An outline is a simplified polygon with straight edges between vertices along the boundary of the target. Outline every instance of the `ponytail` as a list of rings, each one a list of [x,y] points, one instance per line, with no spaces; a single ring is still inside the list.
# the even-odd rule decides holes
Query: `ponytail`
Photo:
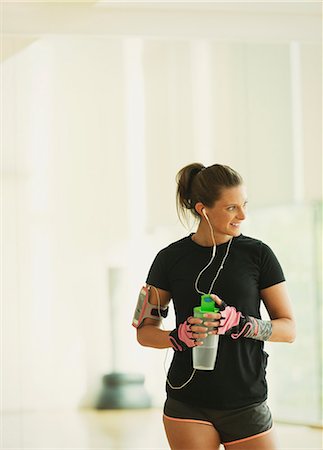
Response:
[[[223,189],[237,186],[243,183],[242,177],[234,170],[228,166],[224,165],[216,164],[206,167],[200,163],[193,163],[184,167],[178,172],[176,178],[177,186],[176,201],[177,211],[179,218],[184,217],[186,212],[190,211],[196,218],[200,217],[195,208],[196,203],[201,202],[208,207],[212,207],[215,202],[220,198]]]

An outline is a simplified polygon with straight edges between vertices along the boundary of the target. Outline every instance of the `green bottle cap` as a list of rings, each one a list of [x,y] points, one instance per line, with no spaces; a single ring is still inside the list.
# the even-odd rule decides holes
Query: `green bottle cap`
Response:
[[[201,297],[201,306],[195,307],[194,310],[194,317],[196,317],[203,318],[203,314],[211,312],[211,313],[218,312],[219,312],[219,308],[216,305],[210,294],[203,294]]]
[[[210,294],[203,294],[201,297],[201,311],[208,312],[214,312],[215,306],[215,304],[213,300],[212,299]]]

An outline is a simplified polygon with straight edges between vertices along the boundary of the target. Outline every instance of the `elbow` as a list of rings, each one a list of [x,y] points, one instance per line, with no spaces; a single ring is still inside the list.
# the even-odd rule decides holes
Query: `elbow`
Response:
[[[285,341],[286,343],[290,343],[290,344],[294,343],[296,337],[295,335],[291,335],[287,337]]]
[[[150,347],[150,345],[142,339],[137,339],[137,341],[141,346],[146,347]]]
[[[295,341],[296,337],[296,330],[295,323],[293,320],[287,319],[281,319],[283,320],[273,321],[273,331],[271,337],[268,339],[273,342],[292,343]]]
[[[138,329],[137,332],[137,341],[141,346],[145,347],[149,346],[148,345],[143,335],[140,331],[142,330]]]
[[[293,343],[295,341],[296,337],[296,328],[294,323],[292,323],[287,337],[287,343]]]
[[[296,338],[296,334],[294,331],[293,333],[290,333],[289,337],[288,335],[288,339],[287,342],[290,343],[294,343],[294,342]]]
[[[137,333],[137,341],[141,346],[145,346],[142,337],[138,331]]]

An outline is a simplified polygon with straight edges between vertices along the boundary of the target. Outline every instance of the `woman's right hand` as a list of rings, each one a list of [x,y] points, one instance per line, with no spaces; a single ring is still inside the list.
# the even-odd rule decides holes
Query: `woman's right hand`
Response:
[[[196,345],[203,345],[203,343],[202,339],[205,339],[208,335],[208,327],[203,324],[203,320],[199,318],[191,317],[189,317],[187,321],[190,324],[191,330],[193,333],[193,338],[199,341],[196,341]]]
[[[201,340],[207,337],[208,328],[202,325],[204,320],[198,318],[190,317],[186,318],[188,319],[182,323],[176,328],[170,332],[169,336],[172,346],[175,351],[184,351],[195,346],[199,346],[203,345],[203,341]]]

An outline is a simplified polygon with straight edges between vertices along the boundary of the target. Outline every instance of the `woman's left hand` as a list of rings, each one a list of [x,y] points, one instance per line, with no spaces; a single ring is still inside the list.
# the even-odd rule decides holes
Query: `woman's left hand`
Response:
[[[216,313],[210,313],[205,313],[204,316],[204,320],[203,325],[208,327],[209,329],[208,334],[214,334],[212,335],[218,334],[218,328],[220,324],[220,320],[222,317],[220,312]],[[211,297],[217,306],[222,306],[224,302],[216,295],[211,293]]]

